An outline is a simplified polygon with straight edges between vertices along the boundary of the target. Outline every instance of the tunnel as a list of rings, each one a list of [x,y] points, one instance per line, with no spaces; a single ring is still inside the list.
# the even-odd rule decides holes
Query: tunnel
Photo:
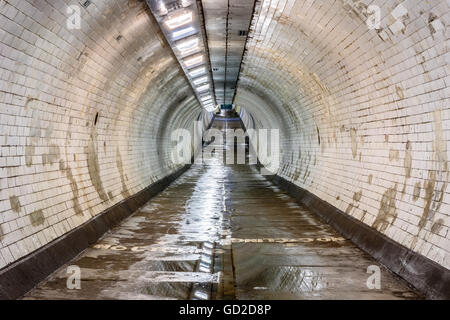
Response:
[[[450,1],[444,0],[39,0],[0,0],[0,299],[171,299],[192,300],[353,299],[382,300],[450,299],[450,200],[449,179],[450,117]]]

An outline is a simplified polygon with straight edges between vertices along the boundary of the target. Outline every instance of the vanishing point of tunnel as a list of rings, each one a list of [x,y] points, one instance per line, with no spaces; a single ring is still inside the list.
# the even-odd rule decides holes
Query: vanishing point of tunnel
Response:
[[[0,0],[0,299],[46,299],[317,300],[355,299],[374,300],[450,299],[450,39],[450,0]]]

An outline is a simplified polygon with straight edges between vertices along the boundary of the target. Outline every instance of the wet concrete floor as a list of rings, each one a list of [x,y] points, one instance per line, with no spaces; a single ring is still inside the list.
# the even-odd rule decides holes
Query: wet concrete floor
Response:
[[[417,299],[422,297],[400,279],[339,234],[287,194],[265,179],[253,165],[222,165],[219,155],[222,150],[229,150],[230,146],[215,141],[209,145],[217,150],[207,164],[195,165],[164,191],[152,199],[118,227],[107,234],[95,245],[87,249],[71,262],[58,270],[26,295],[25,299],[271,299]],[[380,289],[369,289],[366,282],[372,274],[367,273],[368,266],[379,266],[381,270]],[[218,117],[212,127],[221,130],[240,127],[240,120]],[[68,289],[76,283],[70,276],[72,271],[68,266],[79,266],[81,273],[80,289]]]

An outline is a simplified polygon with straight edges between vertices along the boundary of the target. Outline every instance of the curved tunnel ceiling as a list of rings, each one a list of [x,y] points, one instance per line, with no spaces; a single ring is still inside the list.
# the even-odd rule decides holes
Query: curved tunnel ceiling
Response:
[[[391,13],[401,4],[397,1],[371,1],[382,9],[381,30],[369,30],[366,23],[366,1],[261,0],[256,3],[234,102],[245,110],[243,120],[247,127],[280,128],[283,137],[282,160],[279,175],[298,185],[394,240],[449,269],[449,228],[450,196],[448,192],[449,90],[448,30],[450,9],[448,1],[427,1],[409,0],[402,3],[408,13],[395,18]],[[80,30],[69,30],[66,25],[67,3],[60,1],[36,1],[10,0],[0,2],[1,54],[0,68],[2,143],[1,173],[0,268],[8,265],[78,226],[106,209],[175,171],[178,167],[169,160],[170,132],[180,127],[192,130],[192,124],[200,115],[206,128],[212,114],[204,112],[144,0],[90,1],[81,11]]]

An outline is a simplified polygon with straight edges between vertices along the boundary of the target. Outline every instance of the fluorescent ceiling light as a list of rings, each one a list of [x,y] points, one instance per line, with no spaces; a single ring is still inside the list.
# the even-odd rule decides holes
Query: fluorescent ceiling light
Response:
[[[197,38],[193,38],[195,39],[190,39],[185,41],[179,42],[180,43],[176,44],[176,48],[179,50],[181,55],[184,56],[188,55],[193,53],[199,49],[199,39]]]
[[[207,101],[211,99],[212,99],[211,95],[206,96],[202,97],[199,99],[203,102]]]
[[[193,32],[195,32],[195,29],[192,27],[187,27],[178,31],[176,31],[172,33],[173,38],[179,38],[187,35]]]
[[[198,85],[208,81],[208,77],[206,76],[196,79],[193,81],[194,85]]]
[[[204,84],[206,85],[203,85],[197,88],[197,91],[201,92],[209,89],[210,87],[210,85],[208,84]]]
[[[201,67],[194,69],[188,74],[192,77],[194,77],[204,74],[206,71],[205,67]]]
[[[192,22],[193,18],[193,16],[192,12],[185,12],[185,13],[172,17],[168,18],[165,22],[166,26],[171,30],[172,30]]]
[[[199,39],[197,38],[192,38],[194,39],[189,39],[178,43],[177,45],[176,43],[176,47],[179,51],[183,51],[190,50],[194,48],[198,47]]]
[[[187,57],[185,56],[191,55],[195,53],[199,52],[200,47],[198,47],[184,51],[180,52],[180,55],[183,57]]]
[[[198,56],[184,60],[185,65],[188,67],[190,67],[199,64],[203,62],[203,56],[201,55],[199,56]]]

